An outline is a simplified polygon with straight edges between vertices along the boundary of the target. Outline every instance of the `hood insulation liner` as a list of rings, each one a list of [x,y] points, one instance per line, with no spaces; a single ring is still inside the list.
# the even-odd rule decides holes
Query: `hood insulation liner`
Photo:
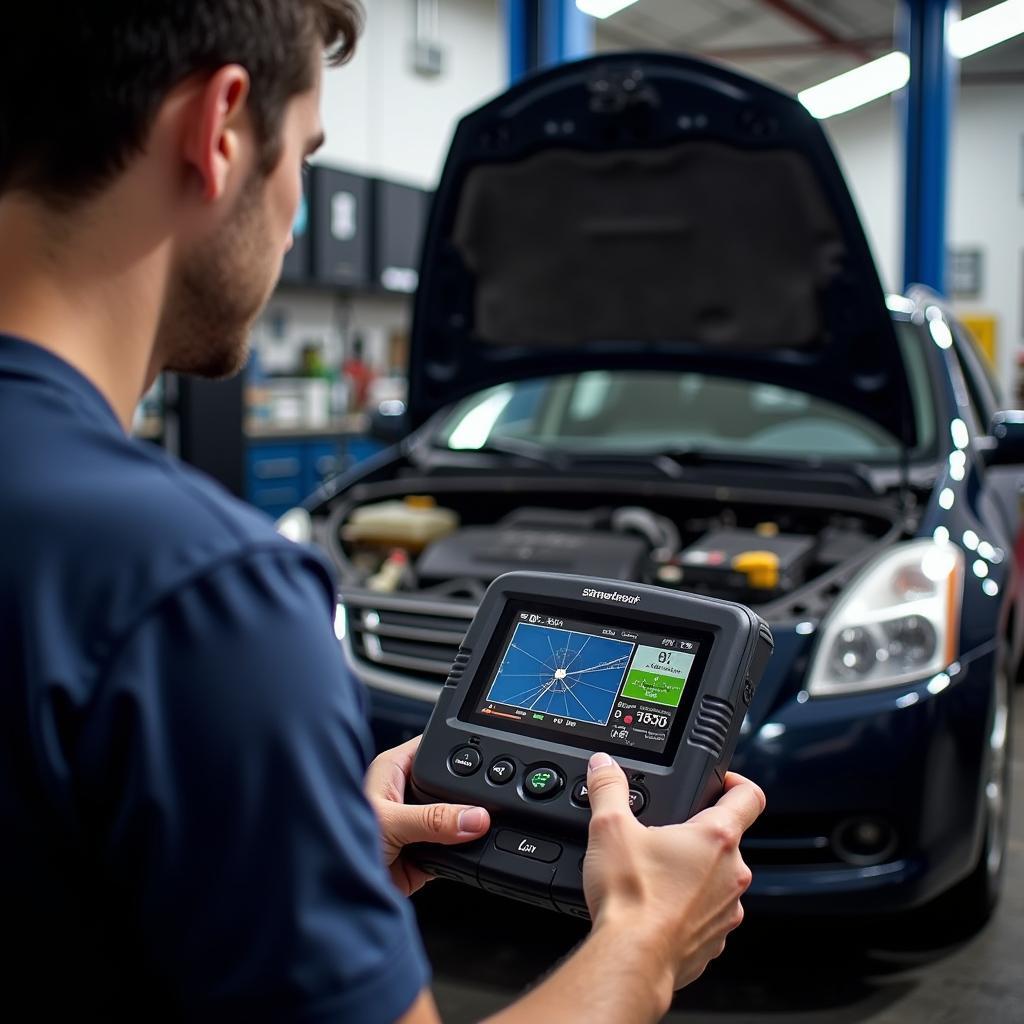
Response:
[[[462,188],[452,241],[475,281],[474,336],[483,343],[499,346],[573,346],[602,341],[682,341],[725,351],[814,350],[827,343],[821,295],[842,270],[845,254],[840,230],[809,164],[793,150],[744,150],[713,142],[692,142],[667,148],[596,153],[569,149],[547,150],[516,163],[479,165],[471,170]]]

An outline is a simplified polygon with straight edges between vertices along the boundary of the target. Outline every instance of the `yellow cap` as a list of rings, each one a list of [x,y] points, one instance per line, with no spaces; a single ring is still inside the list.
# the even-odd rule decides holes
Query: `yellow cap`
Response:
[[[432,508],[436,507],[436,501],[432,496],[426,495],[407,495],[404,500],[407,507],[423,509]]]
[[[731,560],[733,568],[746,575],[748,585],[753,588],[762,589],[771,589],[777,586],[779,582],[779,558],[774,552],[761,550],[753,550],[740,553]]]

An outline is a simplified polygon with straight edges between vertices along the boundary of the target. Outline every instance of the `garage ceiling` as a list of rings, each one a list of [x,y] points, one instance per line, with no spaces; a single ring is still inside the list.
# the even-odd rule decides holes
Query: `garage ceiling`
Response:
[[[893,49],[893,28],[898,4],[893,0],[639,0],[631,6],[596,24],[596,49],[600,52],[628,49],[652,49],[686,51],[718,59],[794,93],[860,65]],[[1020,36],[964,60],[961,74],[965,84],[983,81],[1024,81],[1024,37]],[[961,0],[963,18],[992,6],[997,0]]]

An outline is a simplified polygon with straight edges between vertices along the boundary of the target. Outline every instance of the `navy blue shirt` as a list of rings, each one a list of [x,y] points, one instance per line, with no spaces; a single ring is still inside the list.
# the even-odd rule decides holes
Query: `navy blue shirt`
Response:
[[[37,1020],[390,1022],[407,1010],[429,977],[409,904],[395,889],[381,860],[379,830],[360,787],[371,753],[361,690],[345,671],[333,630],[334,594],[329,571],[316,554],[278,537],[267,519],[151,445],[127,438],[103,397],[72,367],[33,344],[0,335],[0,920],[6,940],[2,971],[5,1005],[21,1004]]]

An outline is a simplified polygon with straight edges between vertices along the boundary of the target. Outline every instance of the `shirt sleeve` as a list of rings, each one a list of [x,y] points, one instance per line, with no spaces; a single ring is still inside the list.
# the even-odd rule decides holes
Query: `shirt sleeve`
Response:
[[[215,569],[166,598],[124,640],[107,669],[79,746],[86,803],[99,859],[123,933],[139,943],[138,955],[162,991],[169,992],[188,1021],[385,1023],[402,1016],[430,978],[409,902],[396,891],[381,858],[378,824],[361,788],[371,749],[359,685],[348,675],[332,628],[333,602],[298,550],[253,554]]]

